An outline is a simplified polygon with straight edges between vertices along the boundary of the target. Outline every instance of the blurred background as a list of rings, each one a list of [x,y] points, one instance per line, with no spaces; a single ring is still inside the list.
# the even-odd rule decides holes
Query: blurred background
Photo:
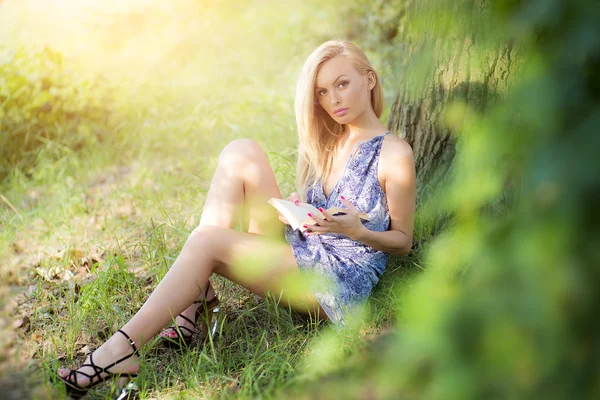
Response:
[[[306,57],[321,43],[334,37],[352,40],[363,49],[379,74],[385,93],[384,123],[413,147],[418,175],[418,201],[413,249],[409,255],[392,258],[372,297],[341,332],[307,320],[222,279],[213,278],[226,312],[220,341],[175,355],[151,345],[146,349],[139,384],[141,398],[424,398],[447,399],[488,398],[600,398],[599,356],[600,254],[597,206],[600,202],[600,77],[600,4],[589,0],[499,0],[201,1],[4,1],[0,3],[0,389],[9,398],[61,398],[64,390],[48,381],[57,366],[77,364],[135,312],[173,262],[191,229],[197,225],[218,155],[225,144],[238,137],[252,137],[266,150],[284,197],[293,191],[297,140],[293,103],[295,82]],[[115,389],[105,386],[93,391],[93,398],[114,398]]]

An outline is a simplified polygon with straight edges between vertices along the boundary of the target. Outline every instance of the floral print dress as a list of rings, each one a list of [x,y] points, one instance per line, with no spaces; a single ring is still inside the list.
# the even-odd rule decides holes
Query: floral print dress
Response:
[[[308,281],[320,305],[334,324],[344,324],[344,319],[353,306],[367,299],[386,267],[389,255],[341,234],[335,233],[326,233],[318,235],[307,236],[285,225],[285,239],[291,246],[299,269],[304,273],[309,272],[332,284],[325,288],[312,279]],[[378,181],[377,173],[380,150],[385,136],[392,132],[388,132],[368,140],[357,143],[341,177],[328,197],[324,194],[321,179],[307,191],[307,203],[326,209],[335,206],[346,208],[339,198],[341,194],[362,212],[366,212],[370,216],[370,221],[361,220],[365,227],[374,231],[385,231],[389,229],[390,220],[388,207],[385,195]],[[356,146],[360,146],[356,154]]]

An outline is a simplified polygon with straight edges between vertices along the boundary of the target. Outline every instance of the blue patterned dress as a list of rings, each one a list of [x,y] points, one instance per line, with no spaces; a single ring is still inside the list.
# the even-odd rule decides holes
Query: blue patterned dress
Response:
[[[345,317],[353,306],[367,299],[385,269],[389,255],[341,234],[333,233],[307,236],[285,225],[285,240],[291,245],[296,261],[301,272],[310,271],[332,284],[325,290],[309,278],[309,283],[320,305],[334,324],[344,324]],[[385,195],[378,181],[377,173],[380,150],[385,136],[392,132],[388,132],[357,144],[350,154],[355,156],[349,160],[341,177],[328,197],[324,195],[321,179],[307,191],[307,203],[326,209],[335,206],[346,208],[339,198],[341,194],[361,211],[369,215],[370,221],[361,220],[365,227],[374,231],[388,231],[390,220],[388,207]],[[361,146],[356,154],[356,146]]]

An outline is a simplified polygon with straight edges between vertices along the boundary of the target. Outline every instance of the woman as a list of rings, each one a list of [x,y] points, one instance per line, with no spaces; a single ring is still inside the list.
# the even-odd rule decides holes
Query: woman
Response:
[[[305,201],[320,208],[324,217],[310,216],[319,224],[302,234],[285,225],[285,242],[268,239],[269,227],[251,207],[248,233],[234,231],[237,209],[250,198],[266,201],[272,197],[281,198],[275,177],[261,148],[250,139],[235,140],[224,148],[209,190],[199,226],[193,230],[175,262],[151,295],[134,317],[90,356],[84,365],[77,370],[60,369],[58,373],[72,394],[83,394],[91,387],[118,374],[122,377],[134,377],[139,367],[137,349],[154,336],[179,312],[176,324],[187,329],[168,328],[160,336],[187,341],[193,331],[197,310],[210,311],[216,297],[209,284],[210,274],[216,273],[241,285],[262,297],[271,292],[281,294],[282,305],[342,325],[351,306],[367,299],[385,268],[389,254],[402,255],[411,251],[415,203],[415,167],[411,148],[407,143],[387,130],[379,120],[383,107],[382,90],[377,75],[362,51],[349,41],[332,40],[321,45],[308,57],[298,80],[295,107],[299,136],[297,179],[298,192],[287,199],[298,203]],[[258,273],[244,274],[236,261],[264,252],[275,254]],[[313,272],[335,285],[325,290],[305,279],[305,272]],[[348,214],[332,216],[322,211],[332,206],[347,208]],[[358,216],[359,211],[368,213],[371,221],[363,222]],[[294,290],[290,290],[286,282],[294,282]]]

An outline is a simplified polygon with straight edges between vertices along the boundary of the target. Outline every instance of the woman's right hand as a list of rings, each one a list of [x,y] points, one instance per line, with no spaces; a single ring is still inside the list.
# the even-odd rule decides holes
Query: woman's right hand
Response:
[[[293,192],[289,197],[284,200],[286,200],[298,205],[300,204],[300,196],[295,192]],[[289,223],[285,217],[278,211],[279,216],[279,220],[283,222],[284,224],[289,225]]]

